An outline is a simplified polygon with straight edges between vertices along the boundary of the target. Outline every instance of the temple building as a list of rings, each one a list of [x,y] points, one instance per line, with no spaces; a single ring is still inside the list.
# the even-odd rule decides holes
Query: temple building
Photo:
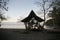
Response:
[[[44,21],[44,20],[36,15],[33,10],[32,10],[28,16],[29,17],[27,17],[20,21],[23,22],[24,22],[26,29],[26,30],[37,29],[42,29],[43,28],[40,24],[40,22]]]

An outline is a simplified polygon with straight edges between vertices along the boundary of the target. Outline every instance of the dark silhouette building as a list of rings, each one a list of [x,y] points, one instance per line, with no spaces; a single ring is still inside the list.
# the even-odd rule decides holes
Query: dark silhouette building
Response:
[[[21,22],[24,22],[26,29],[27,30],[35,29],[39,29],[42,28],[40,24],[40,22],[44,21],[44,20],[36,15],[33,10],[32,10],[28,16],[29,17],[24,18],[26,19],[21,20]]]

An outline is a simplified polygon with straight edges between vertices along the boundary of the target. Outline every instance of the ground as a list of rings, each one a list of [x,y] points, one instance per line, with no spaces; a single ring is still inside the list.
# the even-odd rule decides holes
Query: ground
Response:
[[[58,32],[51,32],[47,31],[49,32],[43,31],[45,32],[40,31],[36,31],[26,32],[25,29],[0,29],[0,39],[3,40],[60,40],[60,33]]]

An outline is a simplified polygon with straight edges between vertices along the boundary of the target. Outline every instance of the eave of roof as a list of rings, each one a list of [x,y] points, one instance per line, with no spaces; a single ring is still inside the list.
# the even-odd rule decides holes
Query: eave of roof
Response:
[[[28,16],[29,17],[24,18],[26,19],[21,20],[21,22],[29,22],[31,19],[32,18],[34,17],[37,21],[41,22],[44,21],[44,20],[36,15],[33,10],[32,10]]]

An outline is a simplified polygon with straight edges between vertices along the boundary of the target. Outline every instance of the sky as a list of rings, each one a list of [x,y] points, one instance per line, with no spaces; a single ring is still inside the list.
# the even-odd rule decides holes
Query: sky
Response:
[[[17,19],[21,19],[19,20],[23,19],[28,16],[31,10],[34,10],[35,14],[38,10],[39,12],[39,7],[34,3],[39,0],[10,0],[8,4],[8,10],[5,14],[7,17],[8,15],[8,20],[4,22],[17,22]]]

